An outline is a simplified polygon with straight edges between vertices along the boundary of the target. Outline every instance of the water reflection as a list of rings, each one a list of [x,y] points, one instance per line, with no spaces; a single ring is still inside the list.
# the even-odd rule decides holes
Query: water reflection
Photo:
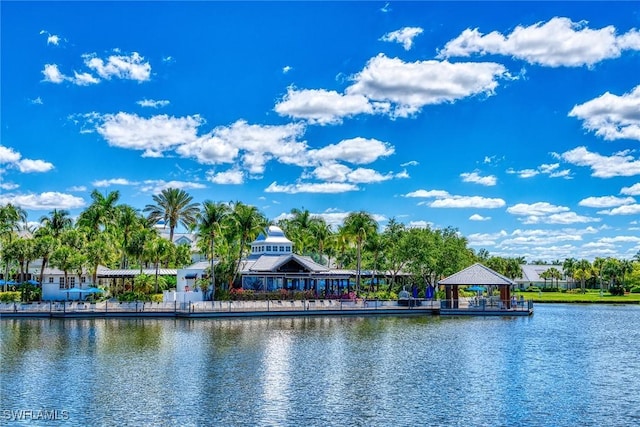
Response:
[[[640,422],[640,413],[635,403],[640,387],[635,379],[640,366],[636,346],[640,332],[631,326],[640,320],[640,306],[602,306],[550,305],[537,307],[536,315],[530,318],[344,317],[236,319],[221,320],[137,319],[46,320],[42,319],[1,320],[0,324],[2,409],[56,408],[70,411],[70,425],[316,425],[485,425],[489,426],[538,425],[632,425]]]

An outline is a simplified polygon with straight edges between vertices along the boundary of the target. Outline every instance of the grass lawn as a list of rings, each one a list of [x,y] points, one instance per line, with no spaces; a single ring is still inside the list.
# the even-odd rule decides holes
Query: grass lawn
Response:
[[[527,300],[531,300],[535,302],[546,303],[605,303],[636,304],[640,303],[640,293],[628,294],[621,296],[611,296],[606,290],[601,298],[599,290],[588,290],[586,294],[576,293],[548,292],[516,292],[517,298],[521,295]]]

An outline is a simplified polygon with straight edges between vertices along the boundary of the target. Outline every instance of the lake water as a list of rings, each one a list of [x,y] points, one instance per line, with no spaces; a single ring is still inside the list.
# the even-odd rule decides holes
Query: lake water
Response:
[[[0,320],[0,423],[14,425],[104,425],[329,426],[640,426],[640,306],[537,305],[531,318],[339,317],[238,319],[96,319],[80,320],[38,319]]]

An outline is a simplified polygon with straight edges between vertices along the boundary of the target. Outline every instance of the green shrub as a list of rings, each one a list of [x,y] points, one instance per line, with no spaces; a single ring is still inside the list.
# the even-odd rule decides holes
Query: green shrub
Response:
[[[20,302],[21,300],[21,292],[10,291],[8,292],[0,292],[0,302]]]
[[[159,293],[160,294],[152,294],[151,297],[151,301],[154,302],[163,302],[163,294]]]
[[[637,287],[633,287],[630,289],[630,293],[640,293],[640,286],[635,286]]]
[[[524,291],[529,292],[540,292],[540,288],[536,286],[530,286]]]
[[[609,289],[609,293],[613,296],[623,296],[625,291],[624,292],[624,288],[621,286],[614,286]]]

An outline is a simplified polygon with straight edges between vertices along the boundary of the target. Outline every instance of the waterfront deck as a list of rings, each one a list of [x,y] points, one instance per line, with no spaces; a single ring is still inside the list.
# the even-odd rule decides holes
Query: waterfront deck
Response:
[[[99,318],[112,317],[135,318],[163,317],[188,318],[266,317],[271,316],[329,316],[400,315],[485,316],[527,316],[533,313],[532,303],[508,309],[489,306],[479,307],[461,304],[456,308],[448,308],[445,301],[435,301],[419,300],[420,304],[399,305],[397,301],[365,300],[316,300],[288,301],[218,301],[183,303],[115,302],[88,303],[71,301],[67,302],[45,302],[24,304],[18,303],[0,303],[0,318],[38,317],[43,318]]]

